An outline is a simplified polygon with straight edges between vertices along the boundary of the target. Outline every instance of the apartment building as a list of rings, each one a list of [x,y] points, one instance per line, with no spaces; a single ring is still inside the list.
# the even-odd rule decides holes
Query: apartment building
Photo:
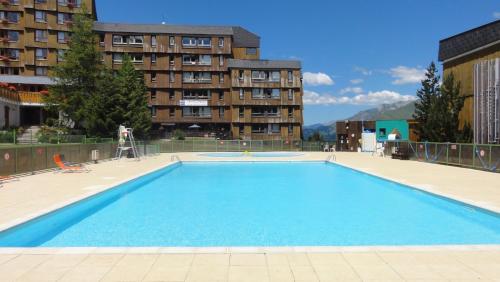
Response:
[[[474,143],[493,143],[500,144],[500,19],[444,39],[439,42],[439,59],[442,63],[444,76],[453,73],[461,85],[461,93],[467,96],[464,107],[460,115],[460,126],[468,124],[474,129]]]
[[[192,136],[204,136],[228,139],[233,138],[265,140],[281,139],[296,140],[302,137],[302,82],[300,61],[273,61],[260,59],[260,37],[243,28],[232,26],[199,26],[127,24],[94,22],[94,29],[99,42],[105,64],[116,70],[120,68],[125,54],[130,56],[136,68],[144,73],[154,129],[161,135],[167,137],[178,128]],[[20,53],[17,70],[7,69],[0,76],[0,82],[12,83],[16,75],[19,89],[25,91],[41,91],[46,86],[29,83],[47,75],[51,67],[59,62],[58,55],[67,48],[65,43],[70,37],[68,32],[72,15],[67,11],[78,11],[83,2],[74,0],[23,1],[29,3],[5,6],[11,8],[15,6],[23,18],[22,34],[30,40],[19,40]],[[39,27],[36,21],[39,10],[47,13],[47,23]],[[95,17],[95,2],[82,0],[90,9]],[[38,30],[46,30],[46,35]],[[71,2],[71,8],[66,7]],[[41,38],[44,42],[36,41]]]
[[[68,49],[69,31],[71,27],[73,15],[81,12],[84,5],[87,11],[96,17],[94,0],[0,0],[0,82],[8,85],[11,90],[15,90],[20,98],[14,100],[14,105],[3,105],[3,112],[17,115],[8,123],[0,123],[4,125],[9,124],[13,126],[39,124],[43,122],[45,118],[42,101],[42,95],[53,81],[47,77],[50,67],[58,63],[63,52]],[[23,97],[29,97],[28,101],[23,101]],[[6,114],[0,118],[7,118]]]

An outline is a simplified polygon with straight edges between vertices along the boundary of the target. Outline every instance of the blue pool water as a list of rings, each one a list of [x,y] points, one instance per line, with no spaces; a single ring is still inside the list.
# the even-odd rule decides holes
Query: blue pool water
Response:
[[[213,153],[205,153],[199,154],[200,156],[211,157],[221,158],[226,157],[232,158],[239,157],[294,157],[303,155],[303,153],[291,152],[251,152],[247,153],[239,152],[217,152]]]
[[[285,163],[271,162],[258,163],[246,162],[211,162],[178,164],[143,177],[0,234],[0,246],[80,247],[85,246],[288,246],[411,245],[460,244],[500,244],[500,218],[495,214],[471,207],[333,164],[314,162]]]

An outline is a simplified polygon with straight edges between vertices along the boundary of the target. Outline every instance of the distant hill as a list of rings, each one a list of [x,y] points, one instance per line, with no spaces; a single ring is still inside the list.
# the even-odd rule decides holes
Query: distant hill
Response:
[[[341,120],[377,120],[400,119],[412,119],[412,116],[415,110],[415,102],[396,102],[398,103],[384,104],[377,107],[362,111],[350,117]],[[336,140],[336,122],[332,121],[324,124],[315,124],[308,126],[304,126],[304,139],[307,140],[314,132],[319,131],[325,140]]]
[[[415,110],[415,102],[397,102],[399,103],[388,104],[384,104],[378,107],[362,111],[346,119],[349,120],[377,120],[400,119],[412,119],[412,116]]]

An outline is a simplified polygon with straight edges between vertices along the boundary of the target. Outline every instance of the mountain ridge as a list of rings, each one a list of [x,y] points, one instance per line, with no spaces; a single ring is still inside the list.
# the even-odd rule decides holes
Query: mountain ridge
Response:
[[[415,110],[415,101],[410,102],[399,102],[388,104],[383,104],[376,107],[361,111],[348,118],[338,120],[350,120],[354,121],[359,120],[377,120],[400,119],[412,119],[412,116]],[[325,123],[318,123],[307,126],[304,126],[304,139],[306,140],[315,132],[319,131],[325,140],[334,140],[336,136],[336,121],[333,121]]]

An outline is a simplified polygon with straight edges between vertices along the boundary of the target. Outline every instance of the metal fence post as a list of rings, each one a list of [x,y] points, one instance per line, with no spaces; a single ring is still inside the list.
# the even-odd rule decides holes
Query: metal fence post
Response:
[[[475,158],[476,150],[476,146],[477,145],[473,144],[473,148],[472,152],[473,156],[472,156],[473,158],[472,167],[475,167]]]
[[[446,164],[449,164],[449,144],[447,144],[446,147]]]
[[[458,163],[460,166],[461,162],[461,152],[462,144],[459,144],[459,152]]]

